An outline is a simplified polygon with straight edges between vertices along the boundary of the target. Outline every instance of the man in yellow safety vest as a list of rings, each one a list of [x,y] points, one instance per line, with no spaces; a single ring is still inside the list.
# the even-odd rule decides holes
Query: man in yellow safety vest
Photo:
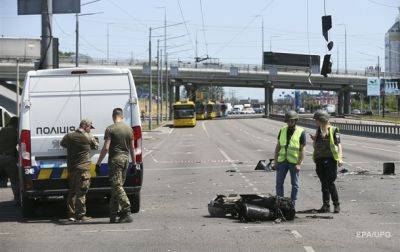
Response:
[[[288,111],[285,115],[285,122],[288,124],[279,130],[278,141],[275,150],[275,158],[274,164],[276,171],[276,192],[277,196],[282,197],[284,196],[284,181],[288,171],[290,172],[292,189],[291,192],[291,199],[294,206],[295,204],[299,188],[299,173],[301,165],[304,159],[304,150],[306,143],[306,137],[304,129],[296,125],[299,118],[298,114],[294,111]]]

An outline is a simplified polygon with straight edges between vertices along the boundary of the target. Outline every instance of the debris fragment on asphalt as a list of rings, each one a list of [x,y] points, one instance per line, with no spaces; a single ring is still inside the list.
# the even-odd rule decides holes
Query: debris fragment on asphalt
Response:
[[[310,215],[306,216],[307,218],[320,219],[333,219],[333,216],[329,216],[317,215]]]
[[[226,170],[226,172],[237,172],[237,170],[235,169],[230,169]]]

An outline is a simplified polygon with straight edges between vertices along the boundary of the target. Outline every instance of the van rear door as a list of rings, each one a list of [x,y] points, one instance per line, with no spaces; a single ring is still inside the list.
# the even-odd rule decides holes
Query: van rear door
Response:
[[[127,72],[119,74],[115,73],[106,75],[102,74],[84,74],[80,75],[81,105],[81,110],[82,118],[87,118],[91,120],[94,127],[92,134],[98,137],[100,141],[100,149],[103,145],[104,141],[104,133],[106,128],[113,123],[112,118],[112,110],[118,107],[123,109],[124,115],[124,120],[127,125],[132,125],[132,110],[130,101],[131,93],[130,83]],[[98,152],[93,152],[91,159],[91,175],[92,177],[108,175],[107,156],[104,160],[100,170],[100,174],[96,174],[94,167],[99,155]]]
[[[73,131],[80,120],[80,103],[79,80],[79,76],[62,76],[31,76],[29,88],[29,96],[31,135],[32,161],[32,165],[35,169],[35,179],[45,179],[66,177],[66,172],[63,171],[66,166],[65,160],[66,150],[60,147],[59,142],[66,133]],[[53,171],[53,168],[58,170]]]

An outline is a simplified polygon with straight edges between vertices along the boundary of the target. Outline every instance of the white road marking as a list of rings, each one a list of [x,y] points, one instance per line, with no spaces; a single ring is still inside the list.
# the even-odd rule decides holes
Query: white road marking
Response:
[[[248,185],[252,187],[254,185],[252,183],[248,183],[250,184]]]
[[[210,136],[205,126],[205,122],[203,120],[202,127],[206,134],[209,139],[210,137]]]
[[[150,150],[150,151],[144,154],[143,157],[144,158],[148,155],[149,155],[155,150]]]
[[[13,233],[0,233],[0,235],[13,235]]]
[[[153,168],[147,168],[146,171],[166,171],[183,170],[192,170],[209,169],[225,169],[232,168],[232,166],[200,166],[198,167],[182,167],[164,168],[157,168],[151,169]],[[243,165],[240,167],[253,167],[253,165]]]
[[[379,225],[400,225],[400,223],[379,223]]]
[[[306,252],[315,252],[315,250],[310,246],[303,246]]]
[[[115,230],[110,229],[108,230],[96,230],[82,231],[82,233],[90,233],[107,232],[130,232],[147,231],[152,231],[152,229],[113,229]]]
[[[291,232],[294,236],[296,239],[302,238],[302,235],[296,230],[292,230]]]

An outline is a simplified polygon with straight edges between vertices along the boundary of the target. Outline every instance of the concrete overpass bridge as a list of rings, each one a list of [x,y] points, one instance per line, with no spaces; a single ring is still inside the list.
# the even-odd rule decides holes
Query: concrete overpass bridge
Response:
[[[350,92],[359,92],[366,93],[367,87],[367,77],[355,75],[337,75],[333,74],[326,78],[319,75],[315,75],[311,76],[311,85],[309,81],[308,74],[304,72],[279,72],[275,75],[271,75],[268,71],[260,70],[239,69],[238,74],[231,74],[230,69],[196,68],[179,68],[177,72],[169,70],[168,76],[168,86],[171,104],[173,100],[179,100],[179,87],[183,85],[191,96],[199,86],[204,86],[244,87],[251,88],[264,88],[266,108],[266,115],[271,111],[273,100],[272,100],[274,89],[292,89],[337,91],[338,99],[338,114],[346,114],[350,113]],[[124,67],[130,69],[137,85],[149,84],[149,74],[144,74],[142,65],[127,65],[123,66],[107,65],[82,65],[81,68],[112,67]],[[0,80],[15,80],[16,76],[16,65],[12,63],[0,63]],[[27,71],[35,69],[32,64],[20,64],[20,79],[23,79]],[[157,81],[157,70],[154,65],[152,68],[153,82],[153,86]],[[61,64],[61,68],[68,67],[73,67],[73,64]]]

